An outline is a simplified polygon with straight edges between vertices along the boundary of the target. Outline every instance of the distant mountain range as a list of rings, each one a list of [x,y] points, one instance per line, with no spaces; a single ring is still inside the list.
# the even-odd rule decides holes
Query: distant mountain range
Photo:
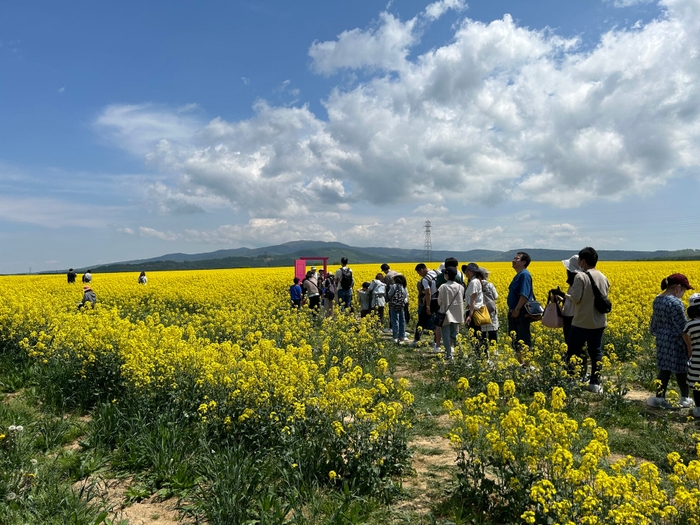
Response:
[[[339,242],[307,241],[302,240],[260,248],[238,248],[195,254],[173,253],[153,258],[120,262],[90,267],[95,273],[143,271],[180,270],[292,266],[296,258],[319,256],[328,257],[329,266],[339,266],[341,257],[347,257],[352,264],[392,262],[424,262],[424,250],[380,247],[354,247]],[[455,257],[462,263],[473,261],[478,262],[510,261],[518,251],[527,251],[534,261],[549,261],[564,260],[579,250],[525,249],[505,251],[483,250],[478,249],[465,251],[432,250],[431,261],[443,261],[448,257]],[[611,261],[665,260],[700,260],[700,250],[688,249],[672,251],[637,251],[599,250],[600,260]],[[87,267],[76,270],[84,271]]]

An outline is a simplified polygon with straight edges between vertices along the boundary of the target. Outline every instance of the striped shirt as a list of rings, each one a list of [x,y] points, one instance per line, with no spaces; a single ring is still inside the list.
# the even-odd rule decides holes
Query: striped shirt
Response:
[[[692,350],[693,350],[688,372],[688,385],[692,388],[695,383],[700,383],[700,318],[696,318],[689,321],[684,328],[684,333],[688,334],[691,340]]]

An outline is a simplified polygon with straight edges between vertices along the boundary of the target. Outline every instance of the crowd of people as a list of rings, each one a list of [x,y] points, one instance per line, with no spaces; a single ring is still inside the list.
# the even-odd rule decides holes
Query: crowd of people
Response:
[[[474,262],[460,266],[456,258],[448,258],[434,271],[422,263],[416,264],[418,306],[416,326],[411,343],[406,331],[410,316],[406,278],[384,263],[373,281],[362,283],[357,295],[361,318],[373,313],[383,322],[388,306],[389,331],[395,343],[418,345],[424,333],[432,332],[431,350],[439,353],[444,346],[445,358],[452,361],[458,334],[464,327],[476,342],[476,351],[488,354],[491,341],[497,341],[500,322],[497,304],[498,292],[489,278],[489,271]],[[566,272],[567,291],[558,287],[549,291],[547,304],[555,305],[567,347],[565,358],[569,373],[588,382],[588,391],[602,393],[600,373],[607,316],[612,307],[609,297],[610,282],[597,268],[598,254],[594,248],[586,247],[562,262]],[[656,338],[659,388],[647,401],[650,406],[670,407],[665,397],[670,377],[675,374],[681,394],[679,406],[693,408],[693,415],[700,418],[700,390],[693,389],[694,400],[690,396],[690,388],[700,381],[700,294],[692,294],[686,314],[681,298],[692,287],[683,274],[673,274],[662,281],[662,293],[654,300],[650,331]],[[524,367],[529,367],[523,350],[532,349],[531,324],[542,319],[544,308],[535,297],[532,276],[528,269],[532,259],[527,252],[518,252],[511,261],[515,274],[509,285],[507,299],[507,329],[512,338],[515,353]],[[327,276],[312,267],[300,285],[297,278],[290,291],[293,307],[300,308],[306,298],[310,307],[319,310],[322,304],[325,316],[333,316],[333,303],[337,301],[341,311],[352,311],[352,300],[355,283],[347,258],[342,258],[340,270]]]
[[[453,360],[457,336],[464,326],[476,342],[475,349],[487,355],[492,341],[497,341],[500,322],[497,304],[498,292],[489,278],[491,272],[475,263],[463,264],[460,272],[458,259],[449,257],[434,271],[422,263],[416,264],[418,308],[416,325],[411,342],[407,329],[411,316],[406,278],[384,263],[372,281],[363,282],[356,295],[361,318],[374,313],[383,324],[387,312],[390,326],[385,329],[396,343],[418,346],[424,332],[432,332],[432,350],[437,353],[444,347],[446,360]],[[547,304],[555,304],[567,349],[565,358],[570,375],[580,374],[581,379],[588,381],[588,389],[595,393],[602,393],[600,370],[603,354],[603,339],[611,304],[608,298],[610,287],[608,279],[597,269],[598,255],[594,248],[586,247],[563,262],[568,288],[565,293],[559,286],[549,291]],[[681,395],[678,405],[691,409],[694,417],[700,417],[700,390],[693,387],[700,382],[700,293],[691,294],[687,312],[681,300],[687,291],[693,289],[685,275],[676,272],[661,281],[661,293],[654,299],[650,330],[656,341],[658,387],[656,393],[647,400],[647,405],[669,409],[666,393],[671,376],[675,375]],[[314,316],[333,317],[336,305],[340,312],[353,313],[355,279],[347,258],[343,257],[337,272],[327,274],[313,266],[301,281],[297,276],[289,290],[291,305],[298,310],[307,303]],[[509,285],[507,299],[507,329],[512,338],[515,353],[524,367],[529,367],[522,351],[532,348],[531,324],[542,319],[544,309],[534,295],[532,276],[528,270],[532,258],[525,252],[518,252],[511,261],[515,274]],[[83,297],[77,308],[96,304],[97,298],[92,288],[92,271],[88,270],[82,275]],[[68,284],[76,283],[77,273],[71,268],[66,275]],[[142,270],[137,282],[142,285],[148,284],[146,274]]]

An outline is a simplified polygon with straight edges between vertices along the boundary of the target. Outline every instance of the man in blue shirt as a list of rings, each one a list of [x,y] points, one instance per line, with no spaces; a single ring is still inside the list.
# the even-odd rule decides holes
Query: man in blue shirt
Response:
[[[530,273],[527,269],[531,261],[529,254],[522,252],[518,252],[513,259],[512,266],[516,273],[509,287],[507,302],[509,310],[508,321],[508,331],[511,335],[515,331],[514,346],[518,359],[522,362],[520,351],[522,347],[519,343],[531,349],[532,345],[530,330],[530,322],[526,315],[524,307],[525,303],[533,299],[533,293],[532,278]]]

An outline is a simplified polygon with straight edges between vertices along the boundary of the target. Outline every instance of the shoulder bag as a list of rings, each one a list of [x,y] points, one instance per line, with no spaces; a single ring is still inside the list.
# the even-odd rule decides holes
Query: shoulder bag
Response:
[[[475,310],[472,316],[472,321],[475,326],[481,326],[485,325],[492,324],[492,320],[490,314],[486,305],[482,305],[482,307]]]
[[[542,318],[542,323],[544,327],[551,328],[563,328],[563,316],[558,300],[555,299],[554,301],[549,300],[544,310]]]
[[[434,325],[439,326],[443,326],[444,322],[445,322],[447,310],[455,303],[455,299],[461,295],[461,292],[457,292],[448,306],[445,310],[445,312],[441,312],[439,311],[435,313],[433,321],[434,321]]]
[[[539,321],[542,319],[544,312],[544,307],[536,299],[533,290],[533,299],[524,303],[525,317],[534,322]]]
[[[603,296],[594,281],[592,277],[588,271],[584,272],[588,277],[591,283],[592,289],[594,296],[594,307],[599,313],[606,314],[610,313],[612,308],[612,304],[607,295]]]

